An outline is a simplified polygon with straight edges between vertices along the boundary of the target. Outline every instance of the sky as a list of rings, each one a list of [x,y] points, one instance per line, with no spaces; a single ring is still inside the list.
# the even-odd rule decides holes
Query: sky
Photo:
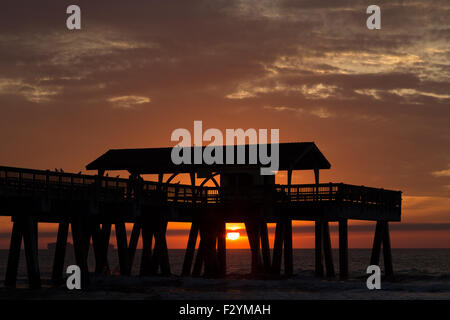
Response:
[[[193,129],[193,120],[202,120],[204,128],[280,129],[280,142],[314,141],[330,162],[332,168],[321,173],[321,182],[341,182],[403,191],[402,223],[392,224],[392,247],[450,247],[450,23],[450,3],[445,0],[378,1],[381,11],[381,30],[368,30],[366,9],[373,1],[320,0],[316,1],[239,0],[235,1],[17,1],[2,3],[0,20],[0,165],[42,169],[63,168],[67,172],[85,171],[85,166],[110,148],[171,147],[170,134],[177,128]],[[370,247],[373,235],[373,224],[350,223],[350,247]],[[313,247],[311,224],[295,222],[294,227],[294,247]],[[168,237],[169,247],[185,247],[187,225],[170,224]],[[66,8],[75,3],[81,7],[81,30],[68,30]],[[0,218],[0,248],[8,248],[11,225],[8,218]],[[293,184],[312,182],[313,174],[308,172],[294,174]],[[53,242],[54,226],[42,225],[41,236]],[[248,246],[244,237],[229,246]],[[286,183],[286,176],[282,171],[277,177],[277,182]]]

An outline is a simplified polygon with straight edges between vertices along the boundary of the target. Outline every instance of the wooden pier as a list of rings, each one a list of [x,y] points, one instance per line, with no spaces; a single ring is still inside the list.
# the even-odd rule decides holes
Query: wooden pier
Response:
[[[284,275],[293,275],[292,220],[315,221],[315,272],[317,276],[336,277],[330,237],[329,222],[339,222],[339,278],[348,278],[348,219],[375,221],[376,225],[370,264],[378,264],[382,247],[386,276],[393,276],[389,226],[389,221],[401,221],[401,192],[337,183],[319,183],[319,170],[331,168],[329,163],[313,142],[280,144],[280,171],[286,170],[288,178],[287,185],[276,185],[273,176],[258,176],[261,164],[217,165],[174,165],[170,160],[170,148],[111,150],[87,166],[88,170],[97,170],[97,175],[88,175],[8,167],[0,167],[0,215],[11,216],[13,222],[5,285],[15,287],[21,247],[23,241],[30,288],[40,288],[41,282],[38,260],[38,223],[58,223],[57,241],[54,258],[52,279],[56,285],[62,282],[65,253],[70,225],[77,265],[81,268],[83,286],[88,286],[90,273],[104,274],[109,272],[107,252],[111,239],[111,227],[114,226],[121,275],[130,275],[138,242],[142,237],[143,248],[139,275],[171,275],[166,236],[167,222],[190,222],[191,226],[182,271],[183,276],[221,277],[226,275],[226,222],[243,222],[247,231],[251,253],[251,270],[253,274],[279,275],[284,264]],[[313,170],[316,184],[291,184],[292,172],[296,170]],[[191,185],[171,183],[175,176],[182,173],[190,173]],[[111,170],[127,170],[130,174],[128,179],[107,177],[105,173]],[[272,256],[268,238],[267,223],[276,223]],[[87,253],[92,244],[95,258],[95,270],[88,270]],[[158,174],[158,181],[145,181],[140,177],[144,174]],[[133,223],[130,240],[127,239],[125,223]],[[214,187],[205,186],[206,181],[213,181]]]

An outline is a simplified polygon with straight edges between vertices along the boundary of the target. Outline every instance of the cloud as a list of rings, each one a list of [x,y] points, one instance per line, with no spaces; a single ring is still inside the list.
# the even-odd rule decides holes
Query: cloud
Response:
[[[4,78],[0,80],[0,95],[15,95],[20,96],[29,101],[35,103],[43,103],[48,102],[55,96],[60,93],[62,89],[61,86],[49,85],[45,84],[45,79],[34,81],[26,82],[21,79],[12,79]]]
[[[444,170],[433,171],[431,174],[436,177],[450,177],[450,169],[442,169]]]
[[[231,93],[227,95],[226,94],[226,98],[231,99],[244,99],[254,97],[256,96],[256,94],[252,92],[250,92],[243,90],[238,90],[238,91]]]
[[[305,110],[302,108],[297,108],[285,106],[264,106],[263,109],[272,111],[277,112],[292,112],[296,114],[297,115],[305,115]],[[323,119],[331,118],[336,116],[335,114],[322,107],[320,107],[310,110],[308,114]]]
[[[326,108],[320,107],[321,108],[314,109],[310,111],[311,114],[318,117],[322,119],[330,118],[335,116],[334,113],[329,112]]]
[[[403,220],[416,223],[419,222],[426,222],[431,220],[435,221],[446,222],[450,222],[450,197],[424,196],[403,196],[402,207],[403,216]],[[437,186],[441,188],[443,186]]]
[[[371,97],[377,100],[381,100],[381,90],[373,89],[357,89],[356,88],[355,93],[362,95],[366,95]]]
[[[408,98],[416,96],[423,96],[432,97],[441,100],[450,99],[450,95],[448,94],[441,94],[429,92],[420,91],[415,89],[407,88],[402,88],[398,89],[393,89],[388,91],[399,96]]]
[[[136,96],[130,95],[132,96],[122,96],[110,98],[108,100],[115,108],[130,109],[134,108],[137,105],[139,105],[152,102],[151,101],[151,99],[147,97],[140,96]]]
[[[267,94],[276,93],[286,94],[292,92],[303,92],[307,93],[308,90],[312,90],[310,94],[316,97],[321,93],[324,94],[323,90],[327,88],[321,89],[323,88],[316,89],[314,88],[308,89],[305,85],[304,88],[302,88],[295,86],[291,86],[281,83],[276,82],[274,83],[264,83],[267,81],[263,80],[262,81],[257,81],[254,83],[243,84],[238,87],[240,87],[237,91],[230,94],[226,95],[226,98],[231,99],[245,99],[252,98],[260,96]],[[260,82],[261,85],[257,84]],[[322,89],[322,92],[318,92],[321,90]]]
[[[297,108],[285,106],[264,106],[263,109],[268,110],[272,110],[277,112],[290,111],[300,113],[304,112],[302,108]]]
[[[314,85],[311,86],[305,85],[302,86],[302,92],[307,98],[314,99],[325,99],[333,95],[336,90],[337,86],[333,85],[325,85],[321,83]]]
[[[11,45],[19,47],[26,47],[29,53],[35,52],[43,58],[40,62],[43,65],[51,65],[63,67],[77,65],[92,57],[107,56],[116,53],[124,53],[139,49],[153,49],[158,47],[157,43],[134,40],[127,37],[127,35],[113,29],[108,29],[97,27],[91,29],[90,32],[72,32],[68,35],[66,31],[62,30],[32,37],[28,34],[13,34],[7,35],[0,39],[0,43],[8,43]]]

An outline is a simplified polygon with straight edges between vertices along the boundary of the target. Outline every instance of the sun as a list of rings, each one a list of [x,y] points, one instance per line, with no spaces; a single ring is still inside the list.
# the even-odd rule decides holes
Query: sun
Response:
[[[227,232],[227,239],[232,240],[236,240],[240,238],[240,233],[238,232]]]

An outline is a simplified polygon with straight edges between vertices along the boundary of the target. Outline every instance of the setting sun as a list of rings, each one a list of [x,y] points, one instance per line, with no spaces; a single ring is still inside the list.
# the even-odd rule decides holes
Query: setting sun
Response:
[[[232,240],[236,240],[240,238],[240,233],[238,232],[228,232],[227,235],[227,239]]]

